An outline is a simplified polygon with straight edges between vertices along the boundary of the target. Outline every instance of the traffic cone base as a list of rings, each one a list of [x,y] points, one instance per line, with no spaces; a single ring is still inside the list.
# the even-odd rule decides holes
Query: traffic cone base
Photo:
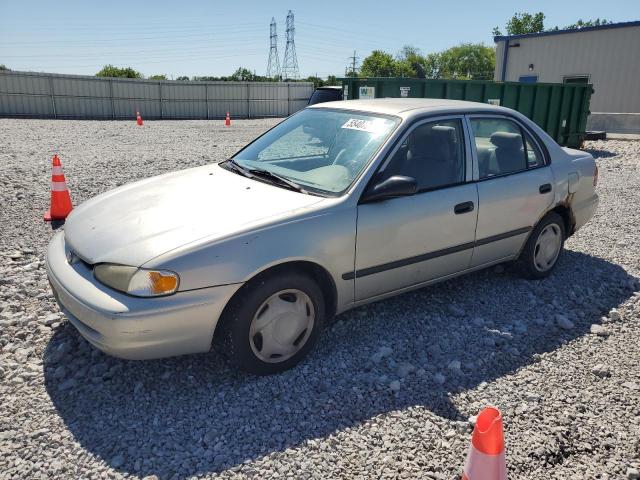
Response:
[[[69,192],[58,155],[53,156],[52,165],[51,196],[50,203],[50,207],[45,213],[43,217],[45,221],[60,220],[64,220],[73,209]]]
[[[229,111],[227,111],[225,121],[225,125],[227,126],[231,126],[230,115]]]
[[[495,408],[487,407],[478,415],[472,436],[471,445],[462,477],[463,480],[477,480],[481,479],[506,480],[507,475],[502,418],[500,412]]]
[[[138,126],[143,126],[143,121],[141,116],[139,112],[136,112],[136,122]]]

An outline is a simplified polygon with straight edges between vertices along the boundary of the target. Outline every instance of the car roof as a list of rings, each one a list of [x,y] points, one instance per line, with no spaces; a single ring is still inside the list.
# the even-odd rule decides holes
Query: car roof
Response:
[[[469,112],[474,111],[493,112],[497,113],[504,112],[504,108],[484,103],[456,100],[429,98],[381,98],[377,99],[336,101],[316,104],[307,108],[326,108],[368,112],[406,117],[418,114],[437,112],[445,113],[448,112]]]

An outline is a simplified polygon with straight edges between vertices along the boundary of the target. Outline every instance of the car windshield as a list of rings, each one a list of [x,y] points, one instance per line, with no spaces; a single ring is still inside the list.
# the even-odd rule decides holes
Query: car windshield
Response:
[[[306,109],[290,117],[246,147],[233,157],[234,162],[248,172],[266,177],[262,171],[266,171],[276,177],[284,178],[308,191],[332,195],[338,195],[344,192],[362,171],[399,122],[398,118],[362,113],[325,109]]]

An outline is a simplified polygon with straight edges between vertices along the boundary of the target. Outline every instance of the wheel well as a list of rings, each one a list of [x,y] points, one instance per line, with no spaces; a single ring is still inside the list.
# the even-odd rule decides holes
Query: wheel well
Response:
[[[315,280],[322,290],[325,297],[325,308],[327,323],[332,319],[336,312],[337,306],[337,289],[334,281],[328,271],[321,266],[315,263],[307,261],[292,261],[273,266],[257,274],[246,282],[232,297],[227,303],[220,317],[220,319],[214,333],[214,338],[219,331],[228,310],[238,298],[241,295],[255,282],[269,275],[275,274],[285,271],[296,271],[307,275]]]
[[[566,238],[570,237],[574,232],[574,228],[575,224],[572,213],[570,208],[565,205],[558,205],[551,210],[552,211],[558,214],[562,217],[564,221],[565,233]]]

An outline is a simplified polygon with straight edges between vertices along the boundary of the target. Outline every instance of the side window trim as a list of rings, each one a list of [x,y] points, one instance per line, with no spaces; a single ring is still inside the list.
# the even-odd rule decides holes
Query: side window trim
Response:
[[[462,151],[464,158],[464,181],[456,183],[433,188],[427,188],[419,189],[416,194],[448,188],[472,182],[474,181],[471,172],[473,162],[472,157],[470,137],[465,114],[451,114],[430,117],[424,117],[414,120],[407,128],[397,141],[391,150],[387,153],[385,158],[380,164],[371,178],[369,184],[374,181],[378,174],[386,169],[398,151],[407,140],[414,130],[425,124],[443,121],[460,121],[462,140],[464,144]]]
[[[539,138],[517,119],[510,115],[505,114],[483,113],[477,113],[475,114],[469,114],[465,115],[465,122],[467,126],[473,158],[473,182],[490,180],[520,173],[539,168],[544,168],[551,164],[546,148],[541,148]],[[539,151],[543,161],[542,165],[534,167],[529,167],[527,162],[527,167],[521,170],[505,173],[484,178],[479,178],[479,158],[477,152],[475,137],[471,123],[471,119],[486,119],[492,118],[510,121],[520,128],[526,160],[526,142],[527,136],[533,141],[534,145]]]

